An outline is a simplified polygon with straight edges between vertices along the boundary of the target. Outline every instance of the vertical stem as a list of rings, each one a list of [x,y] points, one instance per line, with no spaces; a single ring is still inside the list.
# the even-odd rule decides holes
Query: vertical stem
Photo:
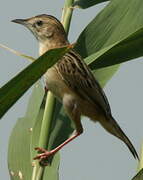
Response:
[[[42,167],[40,166],[35,180],[42,180],[43,178],[43,174],[45,167]]]
[[[46,102],[45,109],[43,117],[43,119],[42,123],[40,136],[39,141],[39,147],[46,148],[50,137],[50,131],[51,123],[53,116],[53,111],[55,103],[55,99],[52,93],[50,92],[49,91],[47,97]]]
[[[44,113],[42,122],[40,135],[39,140],[39,147],[45,148],[47,147],[50,136],[50,131],[51,123],[53,116],[53,111],[55,103],[55,99],[52,93],[50,92],[48,92]],[[42,180],[43,173],[44,171],[44,167],[40,166],[38,162],[36,161],[35,165],[33,169],[32,180]]]
[[[39,141],[39,147],[46,148],[47,145],[50,137],[50,131],[51,123],[53,116],[55,101],[55,99],[52,93],[50,92],[48,92],[48,95],[46,101],[45,109],[42,123],[40,136]],[[74,0],[65,0],[65,2],[62,15],[61,21],[64,27],[67,34],[68,35],[71,19],[72,17],[73,9],[72,7]],[[41,166],[40,167],[38,162],[36,162],[36,166],[33,169],[33,171],[32,180],[42,180],[43,173],[44,171],[44,167]],[[35,171],[37,172],[35,176]]]
[[[62,15],[61,21],[64,27],[67,34],[68,35],[70,25],[73,12],[73,8],[74,9],[72,5],[73,5],[74,1],[75,0],[65,0],[65,2]]]
[[[36,169],[37,171],[36,165],[36,163],[33,168],[32,177],[32,179],[30,180],[35,180],[36,178],[36,171],[37,173]]]
[[[47,148],[50,137],[50,132],[51,122],[53,118],[53,111],[55,103],[55,99],[52,93],[49,90],[47,97],[45,107],[43,118],[42,122],[40,135],[39,140],[39,147],[45,148],[45,149]],[[44,168],[43,166],[39,166],[39,164],[40,163],[36,162],[36,166],[35,168],[37,173],[35,177],[36,180],[42,180],[43,172],[44,172]],[[38,169],[38,173],[37,171]]]

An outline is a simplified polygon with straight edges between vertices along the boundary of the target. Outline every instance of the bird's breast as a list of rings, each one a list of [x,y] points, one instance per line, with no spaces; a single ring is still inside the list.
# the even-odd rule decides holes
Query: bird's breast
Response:
[[[70,89],[69,88],[62,79],[60,75],[59,75],[54,67],[54,65],[52,68],[48,69],[48,70],[45,74],[44,76],[47,89],[49,89],[58,99],[62,100],[62,99],[64,95],[64,94],[68,94],[72,93]]]

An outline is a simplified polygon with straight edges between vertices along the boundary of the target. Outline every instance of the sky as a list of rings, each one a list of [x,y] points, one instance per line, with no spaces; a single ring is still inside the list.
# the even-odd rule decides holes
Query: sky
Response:
[[[85,131],[81,136],[61,150],[60,176],[60,180],[82,180],[93,179],[122,180],[120,179],[129,180],[136,174],[138,161],[134,160],[127,148],[121,141],[107,133],[99,124],[95,124],[86,118],[82,120]],[[143,98],[142,94],[143,90],[142,75],[143,77],[143,65],[142,58],[130,62],[124,63],[119,70],[105,88],[105,92],[109,100],[112,109],[113,115],[127,135],[131,140],[135,146],[139,153],[143,138],[142,127],[142,116]],[[0,43],[7,45],[7,46],[31,56],[38,57],[38,44],[31,33],[21,26],[10,22],[12,19],[21,18],[25,18],[44,13],[53,15],[60,19],[64,1],[54,0],[56,1],[41,0],[43,1],[27,0],[23,1],[15,0],[11,1],[7,0],[1,0],[0,13],[0,20],[1,24],[0,33]],[[0,179],[10,180],[7,165],[7,160],[8,140],[12,130],[18,118],[24,116],[31,91],[31,88],[8,112],[2,119],[0,122]],[[20,57],[18,57],[0,48],[0,86],[2,86],[9,80],[28,65],[28,61]],[[84,28],[107,3],[103,3],[99,5],[85,10],[76,9],[74,13],[71,25],[71,30],[69,36],[70,42],[74,42],[78,37],[80,33]]]

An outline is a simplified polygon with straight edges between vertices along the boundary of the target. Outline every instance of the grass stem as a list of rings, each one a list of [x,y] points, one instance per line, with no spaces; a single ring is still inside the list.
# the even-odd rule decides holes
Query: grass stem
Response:
[[[50,129],[53,116],[54,108],[56,100],[51,92],[48,92],[47,98],[46,101],[45,109],[43,117],[43,119],[42,123],[40,136],[39,141],[39,147],[45,148],[48,147],[48,144],[50,136]],[[65,2],[62,15],[61,21],[64,27],[67,34],[68,34],[71,20],[73,11],[72,5],[74,1],[75,0],[65,0]],[[44,167],[40,166],[39,167],[39,163],[36,163],[36,167],[35,167],[37,172],[35,177],[31,180],[42,180],[44,169]],[[33,174],[35,175],[35,171]]]

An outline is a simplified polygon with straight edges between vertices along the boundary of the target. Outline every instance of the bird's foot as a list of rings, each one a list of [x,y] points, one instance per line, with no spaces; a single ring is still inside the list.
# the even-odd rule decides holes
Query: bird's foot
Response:
[[[34,156],[34,160],[39,160],[40,164],[44,166],[47,166],[48,164],[47,159],[48,161],[48,158],[52,156],[54,153],[54,151],[47,151],[46,149],[38,147],[36,147],[35,150],[37,150],[39,154],[35,157]]]

